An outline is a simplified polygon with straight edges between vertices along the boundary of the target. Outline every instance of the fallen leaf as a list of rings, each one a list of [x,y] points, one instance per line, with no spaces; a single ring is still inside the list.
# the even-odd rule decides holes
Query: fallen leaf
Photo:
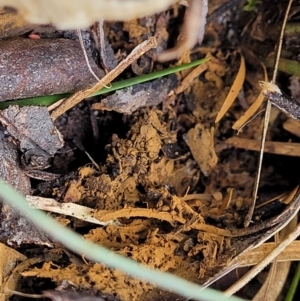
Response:
[[[235,130],[239,130],[255,113],[258,110],[262,103],[265,98],[261,91],[256,99],[246,112],[236,121],[232,127]],[[268,82],[268,76],[267,71],[265,66],[261,61],[261,65],[263,69],[264,73],[264,81]]]
[[[225,114],[229,109],[233,103],[242,87],[245,79],[246,72],[245,61],[244,57],[240,54],[241,58],[240,65],[238,72],[234,81],[231,87],[230,91],[225,100],[220,110],[217,115],[216,119],[215,120],[216,123],[220,121]]]

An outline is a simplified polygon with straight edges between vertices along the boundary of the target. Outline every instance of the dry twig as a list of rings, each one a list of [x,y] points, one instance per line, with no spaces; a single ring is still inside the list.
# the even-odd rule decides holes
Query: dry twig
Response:
[[[63,102],[59,107],[54,109],[51,114],[52,119],[54,120],[71,108],[78,104],[84,99],[90,96],[94,93],[100,90],[105,86],[109,84],[129,66],[142,55],[149,50],[157,46],[156,40],[153,36],[139,45],[120,63],[119,63],[117,67],[111,71],[100,80],[97,84],[92,87],[85,90],[79,91],[74,94]]]

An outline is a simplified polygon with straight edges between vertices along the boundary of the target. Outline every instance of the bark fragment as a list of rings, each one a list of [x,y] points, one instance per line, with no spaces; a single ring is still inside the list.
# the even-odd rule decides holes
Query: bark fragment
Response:
[[[35,244],[51,246],[52,245],[47,237],[35,226],[24,217],[19,215],[19,214],[6,204],[3,204],[0,212],[0,237],[1,241],[5,241],[10,245]],[[18,156],[17,147],[9,139],[5,137],[3,131],[0,129],[0,156],[1,160],[0,169],[0,178],[11,185],[24,195],[30,194],[31,190],[29,178],[25,174],[18,164]]]
[[[63,39],[41,39],[35,40],[23,38],[14,38],[16,39],[5,40],[0,42],[0,83],[1,87],[0,94],[0,101],[45,95],[65,93],[80,90],[90,85],[95,84],[96,80],[90,72],[84,58],[83,51],[78,41]],[[89,55],[89,61],[92,69],[100,78],[104,75],[98,67]]]

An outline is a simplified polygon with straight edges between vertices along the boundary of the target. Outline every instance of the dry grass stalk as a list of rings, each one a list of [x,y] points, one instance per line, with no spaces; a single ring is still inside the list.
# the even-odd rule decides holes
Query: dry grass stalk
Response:
[[[120,62],[116,68],[112,70],[106,75],[94,86],[85,90],[79,91],[74,94],[63,102],[60,106],[54,109],[51,114],[51,118],[54,120],[71,108],[78,104],[84,99],[90,96],[94,93],[102,89],[103,87],[108,85],[129,66],[142,55],[149,50],[156,47],[157,43],[156,42],[156,38],[152,37],[147,40],[143,42],[134,49],[127,57],[127,58]]]

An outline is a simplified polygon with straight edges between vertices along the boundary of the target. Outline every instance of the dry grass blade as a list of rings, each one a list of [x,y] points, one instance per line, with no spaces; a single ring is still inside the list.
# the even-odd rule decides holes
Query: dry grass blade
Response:
[[[261,148],[259,156],[259,160],[257,172],[255,179],[254,187],[252,197],[252,202],[250,206],[249,205],[249,210],[245,218],[244,225],[246,227],[248,227],[250,223],[252,218],[257,197],[259,184],[260,180],[263,158],[265,143],[270,116],[271,110],[271,102],[268,100],[267,102],[264,121],[263,124],[263,130],[261,142]],[[291,6],[293,0],[289,0],[289,2],[285,14],[280,34],[277,51],[276,59],[274,65],[273,76],[272,81],[273,85],[275,83],[278,67],[282,45],[283,38],[284,32],[285,27]]]
[[[229,93],[226,98],[220,110],[217,115],[215,122],[219,122],[232,105],[243,85],[245,78],[246,73],[245,60],[243,56],[241,54],[241,60],[239,69],[235,79]]]
[[[286,238],[269,252],[266,256],[261,259],[257,265],[253,267],[250,271],[241,278],[231,287],[225,292],[228,295],[234,294],[236,292],[245,285],[253,278],[264,268],[278,256],[282,251],[286,249],[286,247],[296,239],[300,232],[300,224],[295,228],[295,220],[297,221],[297,216],[299,209],[298,204],[293,210],[293,214],[287,219],[285,219],[279,227],[275,228],[273,232],[269,237],[270,237],[282,230],[282,233],[287,233],[283,231],[290,231],[290,234],[286,236]],[[287,195],[284,202],[292,204],[295,200],[300,198],[299,189],[295,196],[293,197],[291,196],[295,193],[293,192]],[[232,266],[239,264],[243,254],[237,256],[232,262]],[[286,225],[291,224],[292,229],[294,230],[286,229]],[[267,241],[266,236],[263,241]],[[294,220],[293,224],[290,222]],[[259,247],[260,243],[257,244]],[[263,300],[262,298],[258,300]]]
[[[293,234],[300,232],[300,225],[298,225],[295,231],[291,234],[287,238],[269,253],[264,259],[249,272],[230,288],[225,293],[229,295],[233,293],[238,290],[247,283],[260,271],[285,248],[287,244],[291,242],[298,236]],[[269,121],[271,107],[271,103],[268,99],[266,113],[264,121],[263,136],[261,143],[261,149],[260,156],[259,165],[254,188],[253,195],[252,205],[249,210],[248,214],[245,221],[245,226],[248,226],[251,220],[256,199],[257,195],[259,179],[260,179],[261,168],[265,143],[266,134]],[[276,270],[276,259],[273,265],[269,276],[266,282],[254,300],[274,300],[280,292],[278,284],[277,287],[278,289],[275,295],[275,289],[272,290],[272,297],[270,291],[270,286],[271,282],[274,283],[274,281]],[[286,13],[284,21],[282,27],[281,37],[279,43],[277,56],[277,60],[275,64],[273,79],[273,83],[267,86],[273,88],[276,76],[277,68],[282,42],[282,38],[284,29],[288,14],[292,1],[289,1],[289,4]],[[284,271],[282,267],[280,275],[282,279],[286,279],[288,271],[288,262],[283,267],[285,267],[285,273],[281,273]],[[283,283],[286,281],[280,281]]]
[[[273,141],[266,141],[265,143],[264,152],[269,153],[280,155],[292,156],[299,157],[300,155],[300,143],[275,142]],[[260,151],[260,141],[259,141],[252,139],[242,138],[236,137],[232,137],[228,139],[224,142],[227,144],[231,147],[241,148],[254,151]]]
[[[255,301],[270,301],[277,300],[277,298],[280,294],[285,283],[287,276],[288,275],[290,266],[290,262],[283,262],[279,263],[273,263],[271,269],[274,273],[269,272],[269,274],[266,280],[263,285],[259,291],[252,300]]]
[[[208,64],[206,63],[200,65],[195,68],[185,77],[174,91],[176,95],[180,93],[181,93],[188,88],[195,79],[205,71],[206,71],[208,67],[207,68]]]
[[[282,213],[275,217],[276,222],[275,225],[272,221],[272,228],[263,223],[258,224],[259,228],[260,229],[256,228],[254,233],[264,230],[257,240],[252,243],[244,250],[238,255],[230,261],[226,267],[222,269],[213,277],[204,283],[204,286],[207,287],[236,268],[239,267],[242,262],[245,262],[245,256],[249,251],[262,245],[266,241],[283,228],[298,214],[300,202],[300,190],[297,186],[293,191],[289,192],[282,202],[289,204],[285,210],[286,210],[284,214]],[[238,283],[239,287],[236,291],[240,288],[247,284],[255,275],[252,275],[252,278],[246,278],[243,283]],[[254,227],[248,227],[250,228],[239,229],[235,231],[242,231],[243,235],[250,234],[249,230]],[[265,265],[269,264],[273,258],[268,260],[267,256],[263,257],[261,261],[263,261]],[[268,262],[264,262],[264,258],[267,258]],[[254,261],[258,259],[252,260]]]
[[[104,87],[109,84],[129,66],[142,55],[149,50],[156,47],[157,45],[156,39],[153,36],[139,45],[128,55],[126,59],[119,63],[117,67],[111,71],[106,75],[95,85],[91,88],[85,90],[79,91],[64,101],[59,107],[55,108],[51,114],[51,118],[54,120],[71,108],[78,104],[84,99],[94,93],[100,90]]]
[[[273,262],[267,278],[263,285],[259,291],[255,296],[254,301],[258,301],[262,300],[265,301],[272,300],[276,300],[280,294],[286,281],[289,271],[290,266],[290,262],[284,262],[278,263],[278,257],[276,257]],[[279,232],[275,234],[275,246],[297,226],[298,220],[296,216],[288,225]],[[277,285],[271,285],[275,283]]]
[[[283,125],[283,129],[298,137],[300,137],[300,123],[295,120],[291,118],[290,118],[286,120]]]
[[[29,205],[33,208],[37,209],[56,213],[74,217],[87,222],[102,225],[114,224],[114,220],[103,222],[93,217],[93,216],[95,210],[75,203],[60,203],[55,200],[50,198],[46,198],[35,196],[31,196],[27,195],[26,199]]]
[[[269,242],[271,243],[265,243],[258,247],[248,251],[240,257],[240,263],[239,267],[252,266],[258,264],[262,259],[266,257],[267,254],[271,252],[275,245],[276,244]],[[300,241],[295,240],[297,241],[292,242],[283,252],[278,255],[277,260],[278,262],[293,261],[300,261],[300,255],[299,251],[300,247]]]
[[[235,130],[240,130],[243,126],[257,111],[263,102],[264,98],[265,98],[262,92],[262,90],[256,99],[246,112],[236,121],[232,127]],[[264,80],[267,81],[268,81],[268,76],[266,68],[264,64],[262,63],[261,63],[264,73]]]
[[[275,248],[261,261],[242,277],[231,287],[227,290],[225,291],[225,295],[229,296],[233,294],[239,290],[247,283],[252,279],[275,258],[293,241],[300,235],[300,224],[298,224],[294,231],[290,234]]]

